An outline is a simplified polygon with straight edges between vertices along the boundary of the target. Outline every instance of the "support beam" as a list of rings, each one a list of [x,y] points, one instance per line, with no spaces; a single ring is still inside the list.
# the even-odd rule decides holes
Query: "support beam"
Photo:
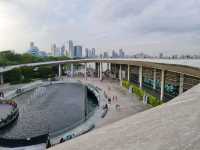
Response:
[[[1,85],[5,83],[4,82],[3,73],[0,73],[0,83]]]
[[[61,64],[59,64],[58,77],[60,78],[62,75],[62,68]]]
[[[119,79],[121,82],[122,78],[122,65],[120,63],[119,74]]]
[[[102,78],[102,74],[103,68],[102,69],[103,66],[101,61],[100,64],[100,80],[104,79]]]
[[[97,69],[98,73],[97,77],[100,78],[100,63],[97,63],[97,67],[99,67]]]
[[[85,63],[85,71],[84,72],[85,80],[87,80],[87,63]]]
[[[184,79],[184,74],[180,74],[180,80],[179,91],[179,95],[183,93]]]
[[[71,78],[73,78],[74,74],[74,64],[71,64]]]
[[[130,81],[130,65],[128,63],[128,81]]]
[[[161,87],[160,100],[163,101],[164,96],[164,92],[165,78],[165,71],[163,70],[161,70]]]
[[[153,89],[156,90],[156,69],[154,69],[153,74]]]
[[[142,79],[143,69],[141,65],[139,68],[139,83],[141,89],[142,87]]]
[[[107,63],[107,70],[109,70],[109,63]]]

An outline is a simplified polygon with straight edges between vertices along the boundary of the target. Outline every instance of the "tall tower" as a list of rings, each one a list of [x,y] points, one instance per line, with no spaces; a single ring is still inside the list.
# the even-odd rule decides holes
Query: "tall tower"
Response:
[[[74,58],[74,50],[73,41],[71,40],[69,40],[69,54],[71,58]]]

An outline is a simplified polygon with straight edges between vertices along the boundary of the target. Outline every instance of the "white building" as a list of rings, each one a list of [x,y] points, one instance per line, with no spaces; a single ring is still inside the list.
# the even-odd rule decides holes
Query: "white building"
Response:
[[[74,58],[74,50],[73,41],[71,40],[69,40],[69,54],[71,58]]]

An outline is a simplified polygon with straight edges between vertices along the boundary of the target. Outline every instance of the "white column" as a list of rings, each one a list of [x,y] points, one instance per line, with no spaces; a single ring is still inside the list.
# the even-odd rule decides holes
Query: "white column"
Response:
[[[107,63],[107,70],[109,70],[109,63]]]
[[[128,81],[130,81],[130,65],[128,63]]]
[[[59,65],[59,70],[58,74],[59,78],[61,77],[62,73],[62,68],[60,67],[62,67],[60,63]]]
[[[155,91],[156,87],[156,69],[154,69],[153,74],[153,88]]]
[[[109,63],[109,69],[111,72],[111,63]]]
[[[75,65],[71,64],[71,75],[72,79],[74,75],[74,66]]]
[[[120,63],[119,74],[119,79],[121,82],[122,78],[122,68]]]
[[[142,66],[140,66],[139,69],[139,83],[141,89],[142,87],[142,74],[143,70],[142,72]]]
[[[0,73],[0,84],[4,84],[3,73]]]
[[[179,91],[179,95],[183,93],[184,79],[184,74],[180,74],[180,80]]]
[[[98,72],[98,78],[100,78],[100,64],[99,62],[97,66],[98,68],[97,67]]]
[[[163,101],[164,95],[164,84],[165,80],[164,82],[165,78],[165,71],[163,69],[161,72],[161,87],[160,100]]]
[[[86,81],[87,79],[87,63],[85,63],[85,70],[84,74]]]
[[[102,80],[102,73],[103,69],[102,66],[102,62],[100,62],[100,80]]]

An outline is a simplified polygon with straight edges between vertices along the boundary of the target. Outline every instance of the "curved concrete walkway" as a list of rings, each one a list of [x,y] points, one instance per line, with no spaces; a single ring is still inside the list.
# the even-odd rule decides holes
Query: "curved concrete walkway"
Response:
[[[93,78],[89,79],[89,78],[86,80],[82,79],[78,79],[80,80],[84,83],[89,83],[94,85],[100,88],[112,99],[111,104],[108,104],[109,108],[108,112],[104,119],[100,120],[96,125],[96,128],[102,127],[103,126],[120,120],[124,118],[145,110],[150,108],[150,106],[149,105],[145,105],[140,101],[139,101],[137,97],[133,95],[128,93],[127,89],[121,87],[119,81],[109,80],[105,80],[101,81],[97,79]],[[120,106],[120,110],[116,109],[116,104],[119,104]],[[115,98],[113,101],[113,96],[117,96],[117,101]]]

